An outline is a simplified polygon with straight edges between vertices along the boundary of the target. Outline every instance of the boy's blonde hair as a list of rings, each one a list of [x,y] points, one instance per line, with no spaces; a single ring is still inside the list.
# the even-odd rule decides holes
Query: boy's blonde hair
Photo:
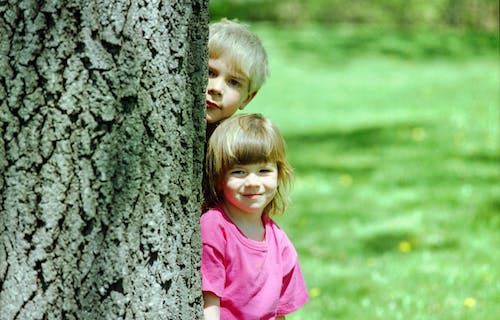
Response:
[[[223,55],[228,55],[232,61],[233,67],[247,76],[250,82],[249,91],[249,95],[258,91],[264,83],[268,76],[268,61],[266,52],[258,36],[249,30],[247,25],[224,18],[210,26],[208,44],[209,58],[215,59]]]
[[[239,114],[224,121],[218,126],[209,140],[206,158],[207,185],[205,187],[205,202],[203,206],[204,210],[214,207],[223,201],[223,194],[220,187],[226,172],[236,165],[241,165],[259,163],[276,163],[278,171],[278,186],[275,197],[264,209],[264,215],[270,215],[283,214],[289,203],[289,193],[293,177],[293,170],[286,158],[285,142],[278,129],[271,121],[258,114]]]

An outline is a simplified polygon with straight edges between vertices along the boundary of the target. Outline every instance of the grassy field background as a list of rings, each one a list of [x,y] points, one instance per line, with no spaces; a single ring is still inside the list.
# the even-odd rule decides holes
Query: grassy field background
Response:
[[[311,297],[310,303],[286,319],[466,319],[491,320],[500,318],[500,130],[500,96],[498,35],[435,31],[406,33],[398,31],[324,27],[279,28],[257,23],[252,27],[262,38],[268,50],[272,75],[245,112],[261,112],[278,124],[286,138],[290,160],[296,171],[293,205],[278,222],[287,232],[297,248]]]

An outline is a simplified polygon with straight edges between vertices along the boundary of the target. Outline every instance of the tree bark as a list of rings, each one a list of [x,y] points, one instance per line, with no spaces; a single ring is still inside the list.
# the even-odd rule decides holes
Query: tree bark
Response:
[[[199,222],[204,135],[204,90],[206,82],[208,19],[208,0],[137,0],[26,1],[0,1],[0,319],[201,319],[201,299]]]

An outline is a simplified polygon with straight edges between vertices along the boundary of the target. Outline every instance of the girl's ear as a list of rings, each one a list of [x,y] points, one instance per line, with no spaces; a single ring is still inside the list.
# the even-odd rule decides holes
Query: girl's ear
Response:
[[[239,108],[241,110],[243,110],[250,101],[254,98],[258,91],[256,91],[251,94],[250,93],[244,102],[243,100],[243,102]]]
[[[216,194],[220,194],[223,191],[224,187],[224,179],[222,178],[220,178],[216,185],[215,190],[218,193]]]

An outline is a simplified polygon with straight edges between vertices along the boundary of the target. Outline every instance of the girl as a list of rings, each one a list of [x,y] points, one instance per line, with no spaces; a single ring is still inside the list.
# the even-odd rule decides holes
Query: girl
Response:
[[[218,126],[209,140],[206,163],[207,182],[204,207],[209,209],[201,216],[201,230],[203,247],[202,256],[202,284],[205,320],[217,319],[228,320],[282,319],[285,315],[296,310],[308,301],[308,296],[295,249],[286,235],[271,218],[271,215],[284,213],[287,203],[288,190],[292,179],[292,170],[285,156],[285,143],[277,128],[267,119],[257,114],[244,114],[227,119]]]

